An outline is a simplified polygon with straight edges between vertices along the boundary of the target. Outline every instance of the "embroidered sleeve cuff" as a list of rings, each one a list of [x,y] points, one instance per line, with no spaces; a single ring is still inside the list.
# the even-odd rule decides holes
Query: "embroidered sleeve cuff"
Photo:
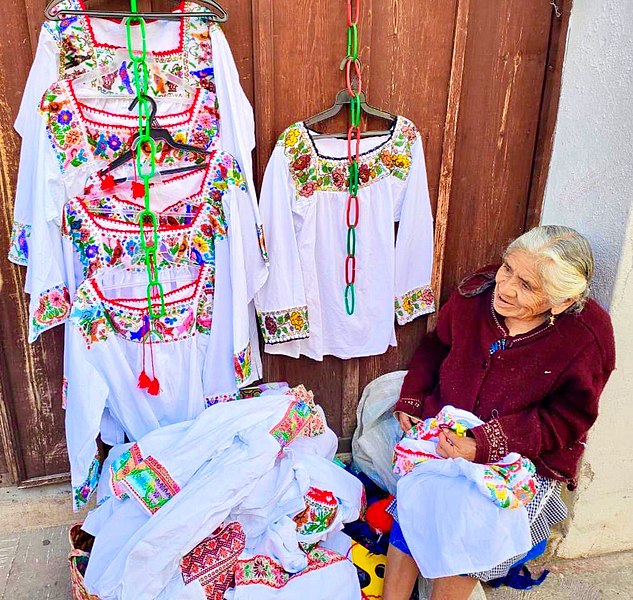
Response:
[[[394,412],[402,412],[412,417],[421,418],[422,412],[422,400],[408,397],[401,397],[396,403],[394,407]]]
[[[268,312],[258,312],[258,317],[264,340],[266,344],[275,344],[309,337],[309,326],[307,306],[301,306],[283,310]]]
[[[15,221],[13,222],[8,259],[16,265],[27,266],[28,264],[28,243],[31,232],[31,226]]]
[[[69,317],[71,306],[70,294],[68,288],[64,285],[59,285],[51,288],[40,294],[38,304],[31,317],[29,331],[29,343],[35,342],[41,333],[56,326],[64,323]]]
[[[399,325],[404,325],[418,317],[435,311],[435,304],[433,291],[430,286],[425,286],[413,289],[402,296],[395,297],[395,310],[397,321]]]
[[[498,420],[494,419],[489,422],[471,429],[473,435],[476,442],[476,451],[475,462],[481,464],[487,464],[499,461],[509,453],[508,444],[508,440]]]

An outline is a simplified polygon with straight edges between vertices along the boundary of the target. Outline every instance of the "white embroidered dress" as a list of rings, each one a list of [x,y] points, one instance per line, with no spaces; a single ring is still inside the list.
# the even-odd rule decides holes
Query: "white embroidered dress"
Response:
[[[320,361],[326,355],[348,358],[381,354],[396,343],[394,317],[401,325],[435,309],[430,283],[433,254],[433,226],[421,137],[413,124],[399,116],[389,136],[361,140],[359,204],[360,213],[356,234],[356,299],[354,315],[347,315],[344,299],[347,240],[348,161],[346,140],[318,139],[301,123],[293,125],[281,135],[266,170],[260,200],[260,209],[270,256],[270,277],[255,301],[267,352],[297,357],[302,354]],[[398,236],[394,232],[394,223],[399,223]]]

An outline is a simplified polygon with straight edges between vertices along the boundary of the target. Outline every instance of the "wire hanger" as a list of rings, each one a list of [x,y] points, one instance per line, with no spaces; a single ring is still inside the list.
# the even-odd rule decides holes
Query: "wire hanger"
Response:
[[[133,16],[141,17],[147,19],[179,19],[200,17],[204,17],[216,22],[223,23],[228,20],[228,13],[219,3],[214,0],[191,0],[189,2],[208,9],[208,11],[192,12],[143,12],[133,13],[129,11],[88,10],[68,9],[54,10],[66,0],[53,0],[48,3],[45,9],[44,13],[47,19],[55,21],[60,21],[69,16],[79,15],[102,18],[111,18],[118,19]]]
[[[156,119],[157,105],[155,100],[151,96],[145,95],[144,96],[151,106],[150,119],[152,126],[149,131],[150,137],[156,141],[163,141],[172,148],[180,151],[201,154],[210,155],[213,153],[205,148],[177,142],[168,130],[164,128],[157,127]],[[106,174],[136,159],[135,153],[138,142],[139,136],[138,132],[133,135],[130,148],[106,167],[99,172],[103,175]],[[206,168],[207,164],[204,164],[164,171],[161,174],[172,174],[179,173]],[[135,98],[129,108],[131,111],[136,105],[138,100]]]

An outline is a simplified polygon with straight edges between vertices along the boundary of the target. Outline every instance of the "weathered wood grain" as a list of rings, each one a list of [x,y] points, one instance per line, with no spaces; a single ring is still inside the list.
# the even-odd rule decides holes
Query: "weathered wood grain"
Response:
[[[570,2],[564,2],[562,19],[552,18],[549,0],[490,0],[484,3],[465,0],[394,0],[390,2],[363,0],[359,31],[364,84],[370,103],[407,116],[419,127],[424,141],[431,199],[436,218],[437,261],[433,281],[444,297],[464,273],[496,257],[507,241],[538,220],[555,120],[564,45]],[[37,484],[67,472],[67,464],[60,403],[62,332],[47,333],[32,347],[26,343],[27,298],[23,292],[23,270],[6,262],[20,141],[11,128],[35,49],[45,0],[17,0],[5,5],[6,24],[0,45],[0,201],[0,271],[4,284],[0,301],[0,347],[6,360],[0,363],[0,434],[2,441],[0,476],[9,471],[22,482]],[[225,3],[231,19],[225,28],[246,93],[253,102],[256,116],[256,180],[258,185],[278,134],[290,124],[329,106],[345,80],[338,66],[345,53],[346,4],[345,0],[235,0]],[[405,367],[426,327],[426,319],[420,319],[397,331],[398,346],[383,355],[345,362],[331,357],[320,362],[265,356],[265,379],[302,383],[313,390],[345,447],[354,428],[356,404],[364,386],[380,374]],[[323,127],[329,131],[345,128],[346,112]],[[92,0],[93,5],[125,6],[125,0]],[[154,9],[174,4],[163,0],[150,0]]]

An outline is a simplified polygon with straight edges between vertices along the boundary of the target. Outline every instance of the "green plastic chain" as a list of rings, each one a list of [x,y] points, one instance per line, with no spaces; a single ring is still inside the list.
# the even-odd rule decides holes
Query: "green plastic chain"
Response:
[[[148,99],[149,79],[149,69],[147,60],[146,22],[141,16],[131,16],[126,19],[126,33],[128,54],[132,65],[132,72],[138,107],[138,135],[132,149],[136,154],[136,171],[144,186],[144,210],[139,214],[140,244],[145,255],[144,260],[148,275],[147,296],[150,319],[155,319],[165,315],[165,303],[163,286],[158,278],[158,262],[157,258],[158,236],[158,217],[150,208],[150,181],[156,174],[156,141],[150,136],[151,122],[151,107]],[[138,24],[141,40],[140,52],[134,49],[132,32],[134,24]],[[132,13],[138,13],[137,0],[130,0],[130,9]],[[153,301],[158,297],[160,304],[158,312],[155,311]],[[148,160],[143,160],[143,153],[148,154]],[[147,230],[151,225],[151,231]]]
[[[344,294],[345,307],[348,315],[354,314],[356,303],[355,283],[356,277],[356,229],[359,221],[360,207],[358,195],[360,174],[359,166],[360,154],[360,133],[362,81],[360,63],[358,59],[359,42],[358,37],[358,25],[360,10],[360,0],[356,0],[355,11],[355,17],[351,16],[353,0],[348,0],[347,13],[347,56],[345,60],[347,87],[350,98],[350,125],[348,133],[349,191],[346,213],[347,235],[347,253],[344,269],[346,287]],[[357,80],[355,90],[352,78],[352,66]]]

